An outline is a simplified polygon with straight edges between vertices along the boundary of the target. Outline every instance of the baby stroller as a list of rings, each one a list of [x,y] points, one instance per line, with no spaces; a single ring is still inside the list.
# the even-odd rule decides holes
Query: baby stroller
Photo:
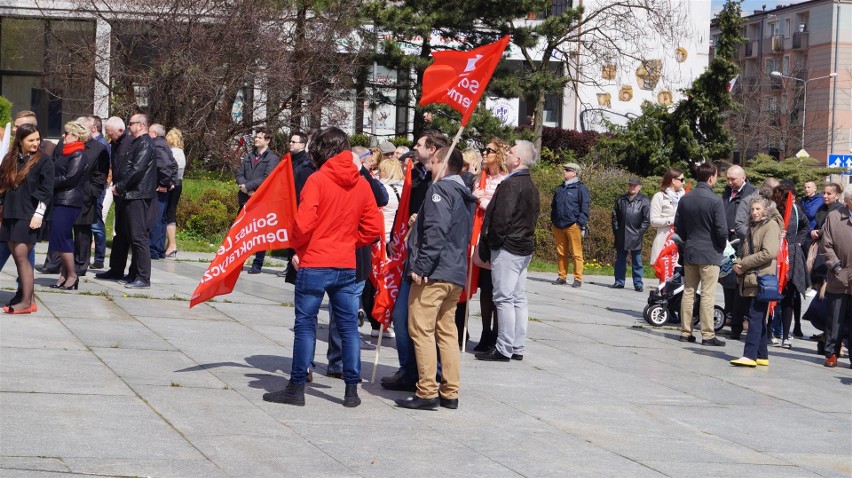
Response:
[[[676,267],[673,277],[669,279],[658,289],[650,291],[648,302],[643,311],[643,318],[651,325],[658,327],[668,323],[681,324],[679,315],[684,287],[681,267]],[[716,333],[725,327],[726,317],[722,307],[714,305],[713,326]],[[694,327],[699,327],[700,292],[696,292],[692,316]]]
[[[652,289],[649,294],[648,303],[643,311],[643,318],[651,325],[658,327],[668,323],[680,324],[681,301],[684,288],[682,267],[676,266],[672,277],[656,290]],[[720,265],[720,279],[732,273],[736,252],[734,246],[738,240],[727,242]],[[727,318],[723,307],[714,304],[713,327],[717,333],[724,328]],[[699,327],[700,291],[696,291],[694,304],[692,313],[693,327]],[[676,234],[671,237],[680,249],[682,245],[681,239]]]

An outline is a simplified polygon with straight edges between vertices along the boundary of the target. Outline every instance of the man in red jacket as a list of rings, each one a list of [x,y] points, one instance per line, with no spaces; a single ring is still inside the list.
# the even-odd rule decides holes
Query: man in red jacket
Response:
[[[355,271],[356,262],[355,249],[379,240],[382,234],[383,218],[369,185],[360,175],[353,158],[346,134],[338,128],[329,128],[318,135],[309,148],[309,153],[318,166],[318,171],[309,177],[302,191],[298,211],[295,218],[291,242],[297,254],[291,259],[298,270],[295,292],[295,319],[293,356],[290,381],[284,390],[263,394],[266,401],[304,406],[304,389],[308,370],[315,350],[317,315],[326,291],[335,313],[336,325],[342,339],[345,392],[343,406],[356,407],[361,403],[357,393],[357,385],[360,381],[360,340],[357,315],[359,298],[356,288]]]

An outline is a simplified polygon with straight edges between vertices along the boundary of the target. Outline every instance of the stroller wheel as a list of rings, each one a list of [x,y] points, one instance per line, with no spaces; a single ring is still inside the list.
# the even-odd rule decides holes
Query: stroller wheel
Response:
[[[667,322],[668,316],[668,310],[661,304],[649,304],[643,311],[643,317],[649,324],[658,327],[663,325]]]
[[[717,305],[718,306],[714,306],[713,324],[715,333],[720,331],[726,326],[727,317],[725,313],[723,308]]]

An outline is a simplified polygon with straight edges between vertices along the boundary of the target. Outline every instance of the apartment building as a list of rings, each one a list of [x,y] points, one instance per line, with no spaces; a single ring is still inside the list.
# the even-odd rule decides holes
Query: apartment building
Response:
[[[734,161],[750,158],[760,152],[781,158],[792,157],[802,149],[824,163],[830,154],[848,154],[852,145],[852,0],[813,0],[806,2],[753,12],[745,17],[741,32],[746,41],[739,49],[738,62],[741,68],[741,74],[732,92],[743,108],[731,118],[731,127],[736,139]],[[714,22],[711,26],[711,37],[715,39],[720,32]]]

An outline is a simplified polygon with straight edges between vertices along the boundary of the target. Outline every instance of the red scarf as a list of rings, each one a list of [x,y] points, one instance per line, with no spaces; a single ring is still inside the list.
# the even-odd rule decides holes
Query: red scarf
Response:
[[[85,147],[83,141],[76,141],[71,143],[64,143],[63,145],[62,154],[66,156],[78,151],[84,151]]]

